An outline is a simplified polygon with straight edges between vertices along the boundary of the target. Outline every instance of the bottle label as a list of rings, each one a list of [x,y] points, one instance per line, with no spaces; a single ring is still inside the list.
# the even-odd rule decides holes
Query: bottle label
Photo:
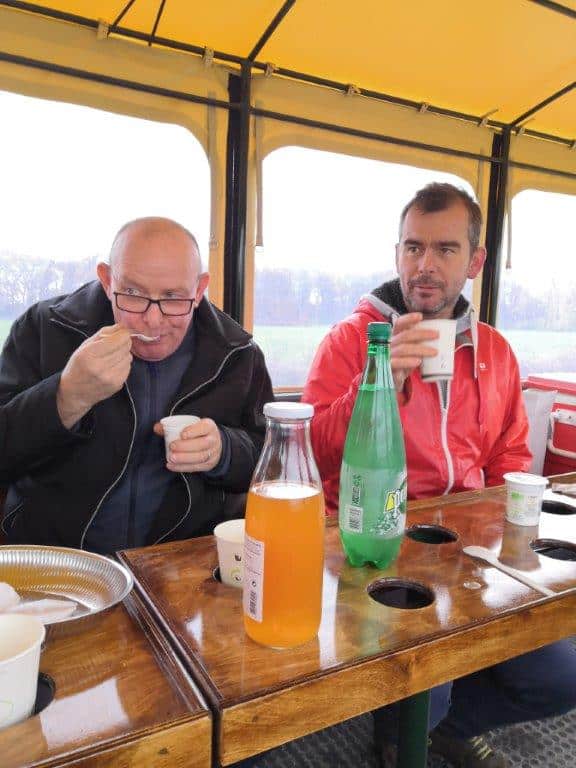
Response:
[[[361,533],[363,526],[363,509],[364,508],[349,504],[345,508],[345,528],[352,532]]]
[[[406,477],[404,473],[396,474],[387,478],[388,491],[384,486],[381,470],[360,470],[347,466],[343,466],[341,489],[341,513],[340,526],[347,532],[387,538],[393,538],[402,534],[405,526],[407,491]]]
[[[258,540],[246,534],[244,548],[244,576],[243,605],[244,613],[252,619],[258,622],[262,622],[263,618],[263,592],[264,558],[265,546],[264,542]]]

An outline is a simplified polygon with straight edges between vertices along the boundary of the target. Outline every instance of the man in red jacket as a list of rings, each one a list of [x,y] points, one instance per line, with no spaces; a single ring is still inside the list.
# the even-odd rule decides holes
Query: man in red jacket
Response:
[[[528,448],[528,424],[522,400],[518,363],[507,341],[493,328],[477,321],[473,308],[461,293],[467,279],[478,276],[487,255],[480,243],[482,217],[479,206],[467,193],[451,185],[434,183],[420,190],[401,213],[399,242],[396,246],[397,279],[384,283],[362,298],[351,316],[334,326],[319,347],[301,399],[315,406],[311,438],[323,482],[328,514],[335,514],[338,508],[339,475],[344,443],[367,353],[366,332],[370,321],[392,322],[391,365],[398,396],[406,448],[408,471],[408,498],[415,499],[502,484],[504,472],[528,470],[532,458]],[[433,734],[433,747],[456,765],[468,768],[502,768],[508,764],[504,757],[493,752],[480,734],[502,725],[564,713],[576,705],[576,652],[566,640],[454,682],[452,689],[452,703],[448,717]],[[436,353],[428,344],[437,332],[418,328],[421,319],[456,318],[457,328],[454,377],[450,383],[425,383],[420,376],[421,360]],[[445,685],[432,691],[432,726],[447,699]]]

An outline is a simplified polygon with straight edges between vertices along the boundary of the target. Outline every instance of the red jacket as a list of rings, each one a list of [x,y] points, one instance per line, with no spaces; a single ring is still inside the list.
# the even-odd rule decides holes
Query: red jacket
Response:
[[[410,377],[409,396],[399,408],[404,431],[408,471],[408,498],[415,499],[502,484],[504,472],[525,471],[530,467],[531,456],[528,446],[528,424],[523,402],[517,361],[507,341],[492,327],[476,321],[472,313],[468,338],[458,335],[453,381],[448,386],[447,408],[443,407],[440,384],[423,382],[418,368]],[[322,479],[328,513],[335,513],[338,508],[339,477],[344,443],[367,353],[367,326],[369,322],[390,320],[379,309],[390,308],[371,295],[362,299],[352,315],[332,328],[319,347],[311,368],[302,399],[315,407],[312,429],[312,443]]]

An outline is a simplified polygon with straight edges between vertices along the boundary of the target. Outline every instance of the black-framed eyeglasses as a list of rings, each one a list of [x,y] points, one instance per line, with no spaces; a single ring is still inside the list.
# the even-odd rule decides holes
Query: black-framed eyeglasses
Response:
[[[156,300],[148,297],[118,292],[113,292],[117,308],[126,312],[138,314],[144,314],[152,304],[157,304],[162,314],[166,316],[182,316],[187,315],[191,312],[196,299],[191,299],[169,298]]]

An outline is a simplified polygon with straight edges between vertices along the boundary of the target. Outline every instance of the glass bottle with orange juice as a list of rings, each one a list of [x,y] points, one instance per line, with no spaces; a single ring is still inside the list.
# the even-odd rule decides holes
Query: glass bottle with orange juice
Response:
[[[253,476],[246,507],[243,608],[246,633],[256,642],[276,648],[294,647],[312,639],[318,632],[321,616],[324,548],[324,502],[320,479],[310,443],[310,423],[313,413],[313,405],[297,403],[269,403],[264,406],[267,428],[263,450]]]

